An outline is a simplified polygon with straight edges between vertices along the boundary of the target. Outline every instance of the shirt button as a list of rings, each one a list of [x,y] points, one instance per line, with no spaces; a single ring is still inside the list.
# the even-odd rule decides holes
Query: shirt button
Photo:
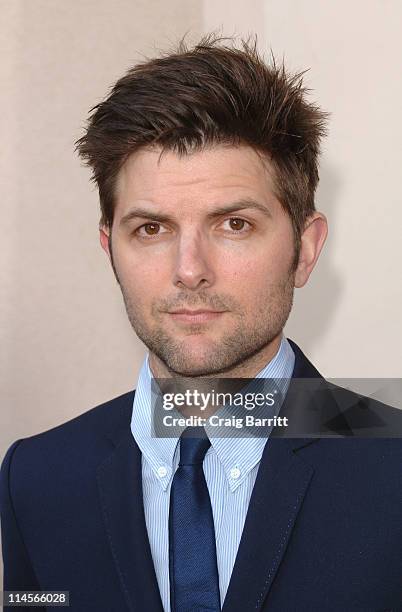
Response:
[[[167,471],[166,467],[162,466],[160,466],[157,471],[159,477],[163,478],[167,475]]]
[[[230,470],[230,474],[231,478],[236,479],[238,479],[241,473],[240,469],[236,467],[237,468],[233,468]]]

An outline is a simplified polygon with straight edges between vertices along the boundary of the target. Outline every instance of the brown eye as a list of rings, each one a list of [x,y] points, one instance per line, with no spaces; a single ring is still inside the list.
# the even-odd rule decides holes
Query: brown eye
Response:
[[[228,235],[237,236],[243,236],[245,237],[249,235],[253,228],[251,223],[243,218],[232,217],[225,219],[223,226],[222,226]]]
[[[160,239],[159,238],[169,233],[160,222],[147,222],[137,228],[134,232],[137,238],[144,240],[156,238]]]
[[[243,219],[237,218],[231,218],[229,221],[231,229],[236,230],[238,231],[243,229],[244,227],[245,222]]]
[[[146,225],[145,223],[142,227],[145,231],[146,234],[150,235],[154,235],[158,233],[160,225],[157,223],[147,223]]]

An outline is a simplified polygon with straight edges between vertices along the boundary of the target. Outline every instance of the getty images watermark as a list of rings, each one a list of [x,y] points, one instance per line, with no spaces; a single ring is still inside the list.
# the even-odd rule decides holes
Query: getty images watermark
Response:
[[[279,392],[275,391],[266,393],[256,392],[238,393],[224,392],[218,392],[213,389],[207,392],[203,392],[195,389],[182,392],[168,393],[162,393],[162,406],[164,411],[175,411],[175,414],[165,414],[162,418],[163,426],[168,427],[186,427],[193,426],[226,427],[238,429],[245,427],[287,427],[289,418],[276,416],[264,416],[252,414],[245,414],[241,416],[225,414],[218,410],[224,406],[251,411],[257,408],[273,408]],[[176,411],[184,408],[188,410],[196,409],[203,413],[209,409],[218,409],[215,413],[208,416],[201,414],[190,414],[186,417]]]
[[[278,415],[288,381],[282,385],[271,379],[204,379],[200,381],[188,380],[177,382],[170,379],[154,379],[152,390],[153,435],[157,437],[177,437],[186,427],[204,427],[209,436],[226,437],[239,436],[238,430],[242,430],[241,436],[261,437],[273,428],[287,428],[289,418],[285,415]]]
[[[265,437],[269,436],[290,438],[351,437],[380,438],[402,438],[402,412],[401,408],[402,388],[402,379],[348,379],[326,380],[317,377],[310,379],[269,379],[265,378],[243,379],[152,379],[151,390],[152,437],[179,437],[187,427],[203,428],[209,437]]]

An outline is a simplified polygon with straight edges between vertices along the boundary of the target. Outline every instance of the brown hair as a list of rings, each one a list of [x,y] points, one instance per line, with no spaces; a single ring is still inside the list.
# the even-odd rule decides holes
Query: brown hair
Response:
[[[256,50],[256,40],[241,41],[241,48],[236,47],[233,40],[208,34],[195,46],[189,49],[182,40],[175,51],[136,65],[117,81],[106,99],[91,109],[85,135],[75,143],[79,154],[92,169],[92,177],[99,189],[101,212],[101,224],[111,227],[113,222],[115,185],[118,172],[130,154],[145,146],[159,146],[164,150],[172,150],[182,155],[216,144],[248,145],[268,158],[274,170],[275,195],[290,215],[294,230],[296,255],[299,251],[300,238],[306,218],[315,210],[314,195],[318,182],[318,160],[320,140],[325,133],[326,113],[307,101],[301,73],[290,75],[285,71],[284,65],[278,66],[273,57],[270,65],[266,64]]]

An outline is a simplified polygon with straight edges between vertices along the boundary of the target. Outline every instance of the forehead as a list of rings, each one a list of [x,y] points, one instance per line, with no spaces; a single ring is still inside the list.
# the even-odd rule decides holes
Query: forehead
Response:
[[[248,146],[218,146],[180,156],[175,152],[168,150],[162,152],[161,148],[141,149],[130,156],[120,170],[116,185],[116,207],[115,212],[119,217],[135,202],[147,200],[164,207],[172,206],[176,207],[187,204],[205,206],[210,201],[214,203],[227,201],[234,198],[246,198],[271,199],[273,195],[273,171],[267,158],[263,158]]]

